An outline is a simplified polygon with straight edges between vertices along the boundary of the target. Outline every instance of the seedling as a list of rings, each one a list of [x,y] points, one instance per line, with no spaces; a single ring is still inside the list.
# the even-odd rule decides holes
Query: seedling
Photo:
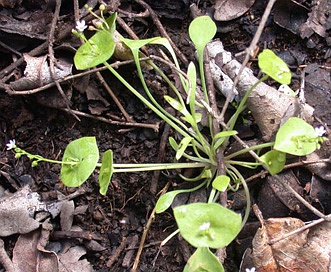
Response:
[[[270,50],[264,50],[259,56],[259,67],[265,74],[243,97],[234,114],[223,131],[215,133],[212,128],[212,116],[204,74],[203,59],[204,47],[216,34],[216,26],[208,16],[197,17],[189,26],[189,35],[197,50],[203,97],[198,99],[196,94],[197,78],[196,66],[192,62],[188,65],[186,74],[181,71],[177,58],[168,40],[160,37],[142,40],[121,39],[123,43],[131,50],[140,80],[148,98],[144,97],[113,68],[107,62],[114,52],[116,45],[114,37],[116,13],[105,20],[101,11],[101,17],[97,16],[100,21],[94,35],[88,41],[84,35],[85,24],[79,21],[79,27],[72,32],[86,42],[77,50],[74,60],[77,69],[82,70],[103,64],[135,95],[147,106],[172,127],[181,137],[179,142],[170,136],[169,143],[176,153],[173,163],[143,164],[117,164],[113,162],[113,154],[110,149],[102,155],[102,162],[98,164],[99,152],[95,137],[85,137],[72,141],[65,150],[62,161],[55,161],[25,152],[13,142],[8,143],[8,149],[14,149],[16,156],[27,155],[35,166],[41,161],[61,164],[61,180],[66,186],[77,187],[86,181],[96,167],[100,168],[99,178],[100,194],[106,195],[112,174],[122,172],[153,171],[158,170],[192,168],[201,168],[200,174],[193,178],[181,176],[185,181],[197,182],[196,186],[190,189],[171,191],[161,196],[156,205],[156,212],[161,213],[168,209],[178,194],[191,192],[206,186],[211,186],[211,192],[207,203],[193,203],[176,207],[173,211],[181,235],[193,246],[197,248],[185,267],[183,271],[224,271],[223,266],[209,249],[225,247],[234,240],[248,217],[250,206],[248,188],[243,177],[236,167],[237,165],[253,168],[263,165],[273,176],[283,170],[286,159],[286,153],[299,156],[304,156],[316,150],[324,139],[322,129],[315,129],[300,118],[290,117],[279,130],[274,143],[267,143],[247,148],[224,157],[226,175],[219,173],[216,153],[220,148],[225,149],[230,137],[238,134],[233,129],[249,95],[254,88],[269,76],[282,84],[290,84],[291,74],[285,63]],[[143,75],[140,58],[142,54],[140,48],[151,44],[162,46],[167,50],[173,61],[171,67],[179,76],[186,99],[172,82],[152,60],[144,61],[150,66],[164,79],[176,96],[164,96],[165,101],[181,114],[181,119],[176,118],[165,110],[156,100],[150,91]],[[244,218],[216,202],[219,193],[228,190],[236,190],[241,183],[244,187],[247,199],[246,213]],[[248,151],[258,151],[267,147],[273,147],[273,149],[261,156],[254,162],[236,161],[235,157]],[[198,127],[202,117],[196,109],[205,108],[209,125],[209,135],[203,135]],[[183,163],[177,162],[182,158],[191,162]]]

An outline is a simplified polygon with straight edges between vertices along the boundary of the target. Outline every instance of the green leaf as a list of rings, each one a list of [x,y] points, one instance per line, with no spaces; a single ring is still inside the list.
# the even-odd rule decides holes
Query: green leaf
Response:
[[[200,173],[198,176],[194,177],[189,177],[191,178],[186,177],[181,174],[178,175],[184,180],[188,182],[193,182],[198,181],[202,179],[208,179],[212,178],[213,174],[211,170],[211,169],[208,168],[204,168]]]
[[[214,137],[214,139],[217,139],[219,140],[217,140],[213,146],[213,147],[215,150],[219,148],[228,137],[235,135],[239,132],[232,130],[230,131],[224,131],[217,133]],[[219,139],[218,138],[221,138]]]
[[[97,146],[95,137],[84,137],[70,142],[65,150],[62,161],[65,163],[72,162],[77,164],[63,164],[61,170],[60,176],[62,181],[66,186],[71,187],[77,187],[87,180],[94,170],[97,164],[99,157],[99,151]]]
[[[233,130],[229,131],[224,131],[217,133],[214,137],[215,139],[228,137],[238,134],[238,132]]]
[[[258,64],[261,70],[266,74],[281,84],[290,84],[291,80],[291,72],[286,63],[280,58],[272,51],[268,49],[264,49],[258,56]]]
[[[194,107],[195,106],[196,86],[197,76],[196,72],[196,68],[193,62],[190,62],[187,71],[188,83],[189,83],[186,89],[187,95],[187,101],[186,103],[191,105],[191,110],[194,109],[192,106]]]
[[[199,247],[201,248],[197,248],[197,249],[194,253],[189,259],[185,267],[184,268],[183,272],[224,272],[224,268],[215,255],[211,252],[209,248],[205,247]]]
[[[209,41],[215,36],[217,29],[216,25],[215,24],[212,19],[208,16],[201,16],[196,18],[191,22],[191,23],[189,27],[189,34],[190,38],[194,44],[198,51],[199,51],[204,48]]]
[[[187,136],[183,138],[179,144],[179,148],[176,153],[176,160],[179,160],[181,158],[185,151],[188,146],[192,140],[193,138],[189,136]]]
[[[297,156],[304,156],[309,154],[315,151],[318,147],[318,136],[317,136],[314,128],[303,120],[299,118],[295,117],[290,117],[279,129],[276,135],[274,149],[282,152],[291,154]]]
[[[174,150],[175,151],[177,152],[179,148],[179,146],[174,138],[170,136],[169,139],[169,143],[170,145]]]
[[[112,150],[108,150],[103,154],[102,158],[102,162],[99,175],[99,184],[100,188],[99,190],[100,194],[105,195],[106,195],[111,179],[113,172],[113,154]]]
[[[260,160],[265,163],[271,175],[274,175],[282,171],[284,167],[286,160],[286,153],[279,151],[275,150],[271,150],[260,157]]]
[[[155,207],[156,211],[156,213],[161,213],[168,209],[171,205],[173,201],[176,196],[177,195],[183,191],[179,190],[176,190],[174,191],[168,192],[162,195],[158,200]]]
[[[231,179],[228,176],[224,175],[219,175],[213,180],[212,184],[213,188],[219,191],[224,192],[227,188],[229,184]]]
[[[148,39],[136,40],[124,38],[120,39],[133,51],[137,51],[136,52],[142,47],[153,42],[154,41],[160,39],[160,37],[155,37]]]
[[[220,248],[225,246],[235,239],[241,228],[241,216],[238,214],[216,203],[194,203],[180,206],[174,208],[174,215],[181,234],[187,242],[188,241],[192,246],[199,248],[200,247]]]
[[[78,70],[83,70],[94,67],[102,63],[107,61],[113,54],[115,49],[115,43],[112,34],[108,31],[104,30],[100,30],[95,34],[85,43],[79,47],[74,57],[74,61],[75,65]]]
[[[113,36],[116,28],[116,22],[117,14],[116,12],[114,13],[106,19],[106,23],[107,23],[109,29],[108,31],[110,32],[111,36]],[[107,26],[106,27],[107,29]]]
[[[182,113],[185,113],[187,113],[187,111],[184,105],[183,105],[177,100],[167,95],[164,95],[164,99],[176,110],[180,112],[184,115],[186,115]],[[186,110],[186,111],[186,112],[185,111]]]

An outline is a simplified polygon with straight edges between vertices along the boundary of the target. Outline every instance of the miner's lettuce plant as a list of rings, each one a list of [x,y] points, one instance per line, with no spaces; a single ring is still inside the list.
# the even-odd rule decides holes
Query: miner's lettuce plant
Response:
[[[192,188],[167,192],[158,199],[155,212],[160,213],[168,209],[178,194],[191,192],[204,187],[211,187],[210,195],[207,203],[194,203],[177,206],[173,210],[180,234],[193,246],[197,248],[185,267],[184,271],[224,271],[223,267],[209,248],[222,248],[234,240],[248,216],[250,206],[248,189],[243,177],[236,167],[237,165],[253,168],[263,165],[273,176],[283,170],[286,160],[286,154],[301,156],[307,155],[317,149],[323,140],[321,129],[317,130],[299,118],[291,117],[280,128],[273,143],[267,143],[243,149],[224,157],[226,175],[219,172],[216,154],[220,148],[225,149],[230,137],[235,136],[234,126],[243,109],[250,92],[261,82],[269,77],[282,84],[290,84],[291,74],[285,63],[270,50],[264,50],[258,57],[259,67],[265,74],[243,97],[235,113],[227,124],[227,129],[217,133],[212,130],[213,119],[204,74],[203,55],[206,44],[213,38],[216,32],[216,24],[207,16],[202,16],[193,20],[189,27],[189,35],[197,50],[199,71],[203,96],[197,96],[197,69],[193,62],[188,65],[186,73],[182,72],[175,53],[167,39],[159,37],[142,40],[134,40],[122,38],[121,42],[130,49],[138,74],[147,97],[143,96],[118,73],[108,62],[116,47],[116,42],[114,38],[116,13],[105,19],[103,15],[104,6],[100,6],[101,16],[95,15],[99,20],[97,31],[90,39],[86,39],[83,32],[86,27],[78,28],[72,32],[86,42],[75,53],[74,62],[77,69],[84,70],[101,64],[105,66],[135,95],[147,106],[172,127],[181,137],[178,142],[173,136],[169,138],[170,145],[175,151],[174,163],[142,164],[114,164],[113,151],[107,150],[103,155],[99,164],[99,151],[95,137],[85,137],[75,140],[68,144],[61,161],[50,160],[27,152],[20,148],[13,141],[8,148],[14,148],[17,157],[27,155],[32,161],[33,167],[41,161],[61,164],[61,180],[66,186],[77,187],[84,183],[96,168],[100,168],[99,175],[100,194],[106,195],[113,173],[163,170],[170,169],[199,168],[201,172],[195,177],[187,177],[180,175],[183,180],[198,183]],[[152,58],[143,62],[156,71],[168,85],[174,96],[164,95],[165,101],[182,115],[180,120],[165,110],[154,98],[143,75],[141,46],[155,45],[165,47],[171,58],[171,67],[178,75],[184,95],[163,72]],[[229,190],[237,190],[240,184],[244,186],[247,199],[247,206],[244,219],[240,215],[216,203],[220,193]],[[268,146],[273,149],[262,155],[255,162],[235,161],[236,157],[251,150],[258,151]],[[200,131],[201,114],[199,109],[205,109],[209,126],[209,134],[205,135]],[[189,162],[181,163],[182,158]]]

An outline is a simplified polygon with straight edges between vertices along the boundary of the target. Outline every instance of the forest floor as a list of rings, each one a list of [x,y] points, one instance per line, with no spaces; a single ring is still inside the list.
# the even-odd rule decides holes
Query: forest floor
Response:
[[[30,153],[53,159],[60,159],[67,145],[72,141],[84,136],[95,136],[101,153],[111,148],[116,163],[139,163],[172,162],[175,155],[168,142],[168,136],[178,136],[106,70],[69,78],[82,72],[72,67],[74,54],[81,42],[70,32],[78,18],[85,18],[89,24],[92,18],[84,15],[84,1],[61,1],[36,0],[32,1],[5,1],[0,1],[0,188],[0,211],[17,208],[13,206],[4,205],[6,197],[11,195],[20,200],[16,194],[25,188],[39,195],[41,203],[51,206],[61,202],[61,216],[57,214],[46,222],[52,227],[42,246],[40,240],[44,233],[46,218],[40,219],[44,227],[27,231],[7,231],[4,217],[0,218],[0,237],[4,243],[0,250],[0,271],[8,270],[11,265],[22,265],[24,259],[35,264],[31,267],[25,262],[26,271],[35,271],[36,266],[42,271],[131,271],[138,253],[141,239],[152,214],[153,216],[135,271],[182,271],[188,259],[195,250],[180,236],[176,236],[160,249],[160,243],[177,228],[171,209],[156,215],[152,212],[161,190],[166,187],[169,191],[186,186],[175,171],[114,174],[106,197],[99,194],[98,178],[96,172],[79,188],[68,188],[61,183],[59,165],[41,162],[34,168],[27,157],[15,158],[15,153],[6,150],[6,144],[14,138],[17,145]],[[256,48],[256,55],[250,59],[249,65],[255,76],[259,75],[256,56],[265,48],[271,49],[287,63],[293,74],[291,89],[298,90],[304,85],[306,103],[315,108],[313,125],[323,125],[330,136],[331,118],[331,47],[331,6],[325,1],[326,10],[317,10],[316,1],[302,0],[300,4],[289,1],[279,1],[270,14]],[[218,1],[193,1],[185,0],[149,1],[150,5],[147,10],[143,1],[119,0],[106,2],[107,7],[118,13],[117,31],[128,38],[133,32],[141,39],[168,34],[181,53],[180,63],[185,71],[186,60],[196,62],[195,51],[188,35],[188,27],[193,18],[191,4],[195,4],[199,13],[213,16],[220,10],[225,13],[229,13],[227,18],[215,21],[217,25],[216,38],[221,40],[225,49],[242,62],[244,50],[249,46],[258,27],[267,4],[265,0],[247,1],[237,1],[245,4],[247,9],[234,11],[235,7],[217,7]],[[248,179],[252,202],[258,205],[264,218],[297,218],[306,222],[319,218],[308,208],[299,209],[292,196],[287,199],[271,185],[267,175],[258,175],[263,168],[243,170],[244,177]],[[331,214],[331,168],[328,163],[320,172],[300,166],[291,168],[286,174],[295,177],[295,190],[309,203],[325,215]],[[224,264],[226,271],[243,271],[257,264],[251,262],[241,264],[260,223],[252,211],[246,225],[238,236],[227,248],[227,257]],[[40,72],[41,59],[48,64],[52,61],[51,54],[58,61],[63,61],[69,70],[60,84],[69,104],[65,100],[55,85],[42,84],[42,79],[35,77],[24,81],[28,64],[36,69],[30,71]],[[261,133],[252,115],[247,111],[236,129],[243,141],[261,140]],[[146,69],[145,75],[158,101],[167,109],[163,96],[168,93],[167,86],[152,72]],[[121,65],[118,70],[126,80],[143,92],[134,64]],[[229,207],[239,213],[244,213],[246,202],[242,189],[228,195]],[[32,242],[43,248],[43,255],[57,251],[61,266],[51,257],[40,257],[40,252],[27,253],[26,244]],[[318,159],[327,159],[331,156],[327,140]],[[107,90],[108,85],[128,116],[123,115]],[[17,211],[10,220],[18,225],[23,216]],[[308,24],[304,31],[303,26],[314,13],[315,28]],[[50,50],[48,37],[52,31],[52,25],[56,26]],[[220,110],[224,102],[224,97],[218,92],[217,97]],[[162,67],[165,73],[172,75],[170,67]],[[319,24],[316,19],[319,14],[325,21]],[[158,54],[152,46],[148,54]],[[228,115],[234,112],[234,108],[229,107]],[[278,87],[276,83],[269,81],[270,86]],[[127,33],[124,26],[130,28],[132,33]],[[29,57],[38,57],[35,63]],[[119,60],[112,58],[109,63]],[[160,127],[157,131],[150,127]],[[58,16],[55,11],[60,8]],[[87,35],[93,33],[86,30]]]

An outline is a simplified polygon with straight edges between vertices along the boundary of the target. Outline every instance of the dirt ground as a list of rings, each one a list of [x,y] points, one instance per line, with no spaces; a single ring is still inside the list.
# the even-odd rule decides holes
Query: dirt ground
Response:
[[[105,70],[100,72],[126,111],[134,119],[132,123],[147,124],[161,124],[158,132],[142,125],[125,125],[126,121],[96,73],[61,83],[62,89],[69,99],[71,109],[88,114],[90,116],[74,115],[66,111],[66,104],[54,85],[32,95],[26,91],[37,88],[18,87],[11,93],[5,86],[22,78],[26,65],[25,61],[18,62],[24,52],[45,57],[48,53],[47,38],[54,15],[55,1],[0,1],[0,80],[0,186],[1,192],[14,193],[25,186],[38,193],[43,201],[50,203],[58,201],[60,197],[79,192],[74,198],[73,226],[79,227],[78,238],[69,231],[61,231],[61,224],[59,216],[50,219],[53,229],[48,240],[47,250],[54,250],[58,246],[63,248],[65,243],[83,247],[86,253],[81,256],[91,264],[93,271],[130,271],[134,262],[144,230],[157,200],[159,191],[170,181],[169,191],[184,186],[176,171],[152,173],[131,173],[115,174],[106,196],[100,196],[97,181],[97,173],[93,174],[80,189],[64,187],[59,178],[60,166],[44,163],[33,168],[26,157],[15,158],[13,152],[6,150],[6,143],[15,138],[18,146],[31,153],[54,159],[60,159],[68,143],[83,136],[95,136],[101,152],[112,149],[116,163],[133,163],[172,162],[174,154],[166,138],[176,134]],[[291,29],[297,17],[305,22],[314,1],[299,1],[308,11],[297,10],[290,22],[283,18],[280,7],[272,12],[258,44],[259,49],[268,48],[284,59],[294,73],[292,89],[299,89],[302,82],[302,67],[307,67],[306,74],[305,96],[308,104],[315,108],[315,123],[331,127],[331,94],[330,85],[331,45],[330,25],[324,36],[314,33],[308,37],[301,37],[297,29]],[[179,236],[174,237],[164,247],[159,247],[162,240],[177,229],[171,210],[156,215],[147,233],[137,271],[182,271],[194,249]],[[189,40],[187,30],[192,18],[190,5],[195,3],[202,14],[214,15],[215,1],[150,1],[150,4],[165,30],[187,59],[195,62],[194,49]],[[248,47],[258,26],[267,1],[258,0],[238,18],[216,23],[218,28],[217,36],[223,43],[225,48],[241,61],[243,50]],[[264,177],[253,178],[249,183],[253,203],[258,204],[265,218],[294,217],[307,221],[318,218],[308,209],[292,210],[268,184],[271,182]],[[331,212],[331,188],[330,181],[301,166],[291,169],[298,181],[302,196],[311,204],[326,215]],[[74,51],[81,42],[70,33],[75,24],[74,13],[78,11],[71,1],[62,1],[53,43],[55,57],[72,62]],[[120,16],[140,39],[162,35],[159,26],[154,23],[151,17],[143,14],[146,9],[138,1],[120,0],[117,7],[115,1],[105,2],[117,10]],[[252,240],[260,224],[252,212],[246,226],[232,244],[228,246],[225,264],[226,271],[239,271],[245,250],[252,247]],[[248,111],[244,118],[248,123],[237,126],[241,138],[246,141],[261,138],[258,128]],[[152,72],[146,71],[147,80],[154,88],[157,99],[166,106],[162,97],[168,90]],[[239,213],[243,213],[246,202],[240,191],[228,195],[229,206]],[[119,67],[119,71],[130,83],[138,85],[139,81],[133,64]],[[20,235],[16,233],[2,238],[7,255],[13,259],[13,250]],[[246,179],[262,170],[242,170]],[[249,65],[257,76],[256,58],[252,58]],[[117,30],[124,36],[130,35],[119,25]],[[221,108],[224,99],[219,93],[218,97]],[[79,1],[79,9],[83,10],[84,1]],[[165,67],[165,73],[171,74],[171,70]],[[0,272],[4,270],[0,257]],[[78,74],[74,67],[71,74]],[[101,117],[105,119],[94,119],[90,117]],[[135,18],[132,14],[142,14]],[[327,152],[323,158],[331,155]],[[52,269],[42,271],[59,271]],[[71,271],[79,271],[77,267]]]

